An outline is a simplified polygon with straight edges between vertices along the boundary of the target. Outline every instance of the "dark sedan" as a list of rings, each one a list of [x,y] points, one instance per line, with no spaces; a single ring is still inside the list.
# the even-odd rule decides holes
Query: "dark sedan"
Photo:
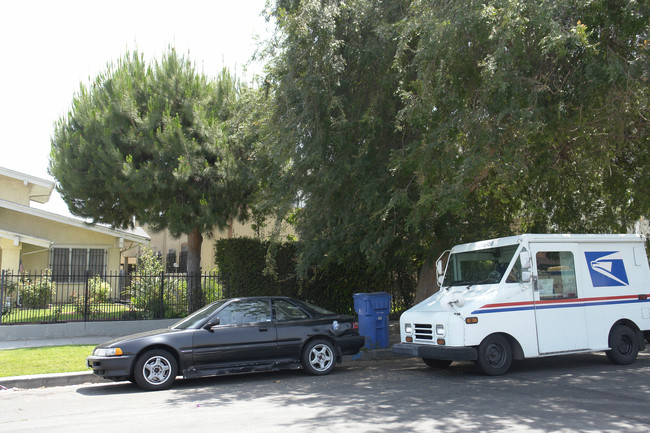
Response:
[[[87,359],[87,364],[96,375],[113,380],[131,380],[147,391],[169,388],[178,375],[189,378],[226,374],[302,368],[309,374],[322,375],[329,374],[344,355],[355,355],[364,344],[364,337],[359,335],[356,317],[342,316],[310,304],[286,297],[256,297],[221,300],[208,305],[173,325],[169,328],[126,336],[99,345]]]

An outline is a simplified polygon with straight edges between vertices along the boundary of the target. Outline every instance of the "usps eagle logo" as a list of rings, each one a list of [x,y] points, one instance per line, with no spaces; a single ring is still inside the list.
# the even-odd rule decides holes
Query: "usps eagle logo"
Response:
[[[595,287],[625,286],[629,286],[628,278],[625,269],[622,252],[585,252],[585,255],[593,285]]]

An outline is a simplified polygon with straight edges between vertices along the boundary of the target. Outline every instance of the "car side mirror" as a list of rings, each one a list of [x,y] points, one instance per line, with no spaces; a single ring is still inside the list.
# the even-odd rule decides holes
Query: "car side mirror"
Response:
[[[220,324],[220,319],[219,317],[215,317],[211,319],[204,325],[204,329],[211,330],[211,328]]]

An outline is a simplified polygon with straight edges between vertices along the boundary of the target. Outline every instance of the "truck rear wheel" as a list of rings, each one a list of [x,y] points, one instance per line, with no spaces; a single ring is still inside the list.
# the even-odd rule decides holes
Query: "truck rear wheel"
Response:
[[[606,351],[606,355],[612,363],[620,365],[626,365],[634,362],[638,354],[638,342],[636,334],[630,327],[623,325],[616,325],[610,330],[609,341],[610,350]]]
[[[498,334],[494,334],[487,337],[482,341],[478,349],[478,356],[477,365],[482,372],[487,375],[501,375],[506,373],[511,366],[513,357],[512,352],[512,348],[506,337]]]

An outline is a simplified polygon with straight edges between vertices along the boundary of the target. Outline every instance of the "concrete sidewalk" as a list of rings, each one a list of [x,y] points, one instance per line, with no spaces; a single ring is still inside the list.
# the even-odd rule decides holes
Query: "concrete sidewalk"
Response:
[[[45,387],[77,385],[88,383],[112,383],[93,374],[91,370],[78,372],[4,377],[0,377],[0,392],[9,389],[31,389]],[[0,341],[0,350],[7,349],[45,347],[69,345],[96,345],[118,337],[121,335],[105,335],[103,336],[85,336],[63,337],[44,339],[31,339]],[[403,357],[403,355],[394,354],[391,349],[392,345],[399,342],[399,321],[391,321],[389,325],[389,348],[372,349],[362,348],[359,354],[352,356],[344,356],[343,362],[364,361],[388,359],[399,357]]]

